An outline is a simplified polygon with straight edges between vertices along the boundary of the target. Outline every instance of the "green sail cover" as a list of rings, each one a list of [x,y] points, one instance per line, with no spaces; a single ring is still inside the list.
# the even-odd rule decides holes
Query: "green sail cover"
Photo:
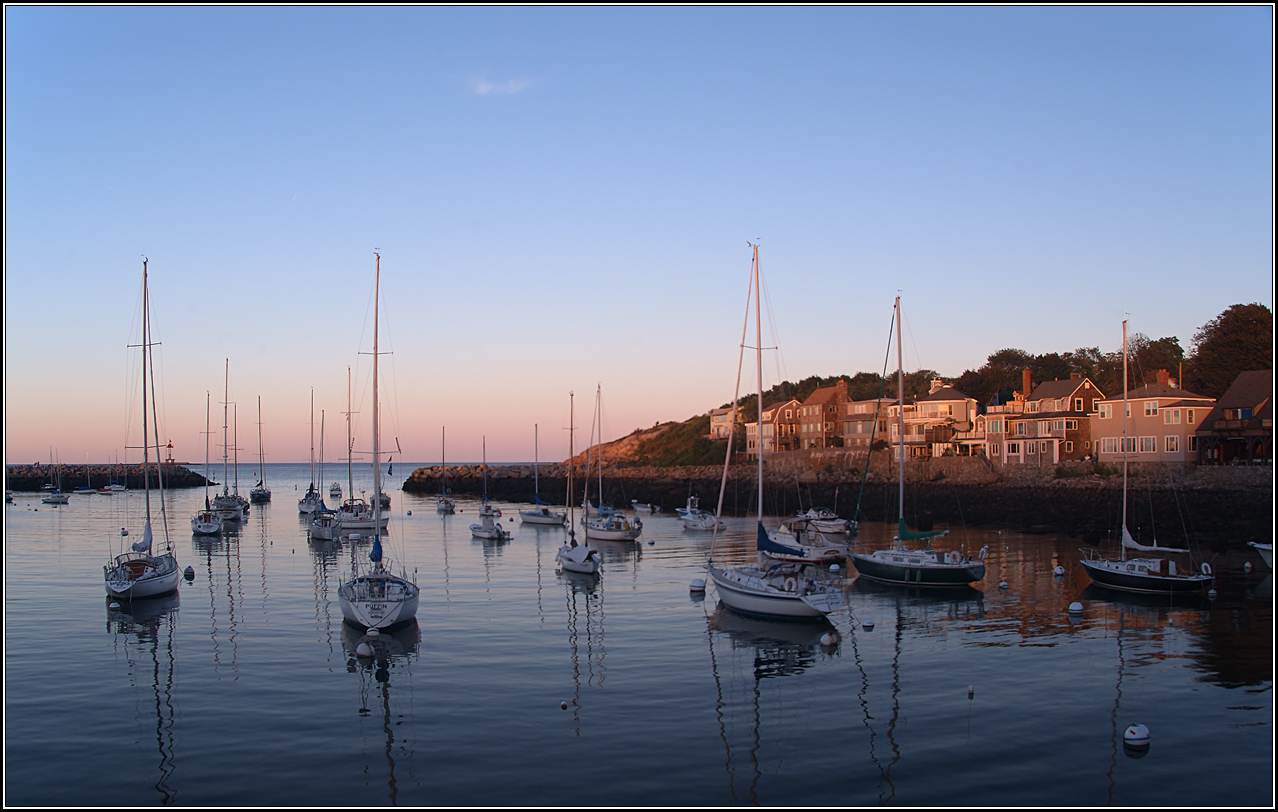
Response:
[[[949,531],[946,530],[920,531],[909,531],[907,528],[903,518],[899,520],[898,538],[903,541],[929,539],[944,535]]]

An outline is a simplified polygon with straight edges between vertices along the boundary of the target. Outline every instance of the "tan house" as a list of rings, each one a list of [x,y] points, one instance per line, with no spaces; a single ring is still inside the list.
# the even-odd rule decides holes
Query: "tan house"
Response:
[[[1205,464],[1272,463],[1273,459],[1273,374],[1272,370],[1243,371],[1215,405],[1195,436],[1198,462]]]
[[[836,447],[842,442],[842,418],[848,398],[846,380],[840,379],[834,386],[818,388],[802,402],[799,412],[799,448],[806,449]]]
[[[793,450],[797,441],[798,417],[800,402],[794,398],[766,407],[763,412],[763,423],[762,444],[764,453]],[[759,441],[759,424],[755,422],[746,423],[747,453],[752,456],[758,453]]]
[[[872,442],[882,441],[887,442],[889,437],[888,428],[890,408],[896,401],[890,398],[880,398],[861,401],[849,401],[846,405],[846,413],[842,420],[841,431],[844,448],[869,450]]]
[[[708,435],[709,439],[726,439],[730,434],[732,423],[739,413],[739,408],[735,411],[730,407],[715,409],[710,412],[710,427]]]
[[[1015,394],[1013,402],[1000,407],[990,407],[985,419],[986,452],[990,458],[1005,464],[1054,464],[1066,460],[1080,460],[1094,453],[1091,415],[1104,395],[1089,379],[1074,373],[1067,379],[1056,379],[1031,388],[1030,370],[1026,369],[1023,374],[1023,388]]]
[[[973,430],[979,407],[975,399],[967,396],[937,378],[932,381],[930,393],[911,404],[905,404],[903,420],[905,433],[904,443],[909,458],[939,456],[958,453],[955,438],[957,433]],[[889,408],[889,442],[895,447],[901,445],[897,415],[901,407],[893,403]]]
[[[1215,400],[1177,388],[1166,370],[1158,370],[1156,382],[1127,393],[1127,418],[1124,422],[1124,398],[1120,396],[1097,401],[1096,412],[1091,415],[1091,435],[1100,462],[1122,463],[1124,457],[1124,444],[1128,462],[1196,463],[1198,458],[1196,436],[1215,405]]]

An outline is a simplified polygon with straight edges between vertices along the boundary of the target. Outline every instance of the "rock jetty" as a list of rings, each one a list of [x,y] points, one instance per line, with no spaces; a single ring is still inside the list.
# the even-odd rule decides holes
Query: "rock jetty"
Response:
[[[981,458],[944,457],[910,462],[907,466],[906,519],[916,529],[971,526],[996,527],[1015,532],[1060,532],[1097,544],[1115,536],[1122,511],[1122,467],[1091,462],[1069,462],[1041,467],[997,466]],[[1208,466],[1177,468],[1162,465],[1130,468],[1129,523],[1133,533],[1165,542],[1187,538],[1196,543],[1231,546],[1251,541],[1269,541],[1273,535],[1273,468],[1269,466]],[[876,455],[865,475],[865,455],[839,450],[781,453],[765,459],[764,510],[771,515],[789,515],[813,506],[826,506],[849,518],[859,503],[862,520],[895,522],[898,497],[895,464],[885,455]],[[716,508],[723,466],[647,467],[604,463],[604,502],[626,508],[633,501],[658,505],[668,514],[696,495],[703,508]],[[418,468],[402,485],[404,492],[424,495],[437,494],[445,482],[450,493],[480,495],[483,487],[483,465],[455,465]],[[490,498],[516,502],[533,502],[534,481],[532,465],[489,465],[487,487]],[[741,516],[755,511],[757,467],[747,462],[730,466],[723,513]],[[539,466],[539,493],[546,502],[565,503],[566,468],[562,463]],[[574,476],[574,504],[580,504],[582,484],[580,466]],[[591,500],[597,500],[598,469],[590,480]]]
[[[84,486],[99,489],[114,481],[131,490],[144,488],[142,464],[115,464],[65,464],[59,465],[62,491],[69,492]],[[37,492],[50,483],[55,471],[55,466],[44,464],[28,465],[6,465],[6,489],[18,492]],[[180,464],[163,464],[164,485],[169,488],[205,487],[206,478]],[[151,476],[155,477],[155,469],[152,465]],[[208,479],[210,485],[219,484]]]

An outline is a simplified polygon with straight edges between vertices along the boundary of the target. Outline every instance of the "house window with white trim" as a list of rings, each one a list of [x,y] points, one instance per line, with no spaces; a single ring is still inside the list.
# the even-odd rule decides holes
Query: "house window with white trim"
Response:
[[[1159,411],[1158,401],[1148,401],[1144,403],[1144,416],[1156,416]]]
[[[1113,404],[1103,403],[1098,406],[1099,411],[1097,416],[1101,419],[1109,419],[1113,417]]]
[[[1074,398],[1074,411],[1084,411],[1084,402],[1083,398]]]
[[[1164,439],[1164,451],[1168,453],[1179,453],[1179,437],[1176,435],[1167,435]]]
[[[1181,410],[1177,409],[1167,409],[1162,411],[1165,425],[1176,425],[1181,423]]]
[[[1101,453],[1119,453],[1119,438],[1115,437],[1103,437],[1100,442],[1100,449]]]
[[[1139,453],[1156,453],[1156,438],[1151,436],[1141,436],[1139,439]]]
[[[1065,441],[1064,446],[1064,451],[1067,453],[1072,453],[1073,449],[1073,441]]]

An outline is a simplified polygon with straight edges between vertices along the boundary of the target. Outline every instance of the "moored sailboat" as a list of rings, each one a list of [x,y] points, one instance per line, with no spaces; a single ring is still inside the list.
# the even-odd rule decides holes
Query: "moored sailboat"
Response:
[[[845,600],[840,583],[827,583],[804,565],[792,563],[767,563],[764,553],[771,542],[763,523],[763,460],[760,452],[757,456],[758,474],[756,537],[757,563],[753,566],[715,566],[713,542],[707,562],[708,572],[722,603],[736,612],[773,618],[798,620],[821,618],[842,608]],[[753,246],[750,289],[753,293],[756,324],[756,365],[759,420],[761,426],[763,407],[761,318],[757,244]],[[716,519],[721,513],[732,449],[732,431],[730,427]],[[749,317],[748,305],[741,344],[743,361]],[[734,393],[733,408],[735,413],[739,391]]]
[[[901,585],[933,587],[962,587],[984,578],[986,570],[984,560],[988,550],[984,547],[975,559],[959,551],[941,551],[931,547],[931,539],[947,534],[949,530],[929,531],[909,531],[905,521],[905,499],[904,494],[905,472],[904,385],[900,296],[896,298],[894,313],[898,354],[898,529],[891,548],[867,553],[852,553],[852,559],[860,576],[876,581]],[[906,541],[922,541],[925,547],[911,549],[905,546]]]
[[[204,478],[205,482],[205,498],[204,507],[191,520],[191,528],[194,535],[220,535],[222,530],[222,520],[218,513],[212,509],[209,494],[209,483],[208,472],[209,460],[209,427],[210,395],[206,390],[206,428],[205,432],[206,442],[206,453]]]
[[[380,500],[375,499],[373,505],[373,544],[368,556],[371,566],[360,568],[353,559],[351,577],[342,583],[337,590],[344,620],[348,623],[366,628],[389,629],[401,626],[415,619],[420,595],[419,587],[407,577],[407,572],[394,573],[386,564],[381,540],[383,527]],[[380,256],[375,254],[378,263],[375,273],[372,388],[374,493],[380,493],[381,484],[378,391],[378,310],[380,279]]]
[[[131,545],[131,549],[117,555],[103,568],[105,589],[108,595],[117,598],[129,599],[154,597],[170,593],[177,589],[181,574],[168,532],[167,515],[164,508],[163,467],[157,464],[159,510],[164,537],[165,551],[159,555],[152,554],[153,539],[149,461],[150,440],[147,436],[148,420],[147,399],[149,395],[152,415],[155,410],[153,374],[149,368],[151,363],[151,340],[149,318],[149,298],[147,286],[147,263],[144,259],[142,303],[142,377],[143,476],[146,517],[142,538]],[[159,435],[156,426],[154,442],[158,453]],[[148,376],[150,372],[151,384],[148,391]]]
[[[566,519],[565,512],[551,510],[550,505],[541,499],[539,491],[539,469],[538,428],[535,423],[534,430],[534,508],[519,511],[521,522],[526,524],[543,525],[562,525]]]
[[[1203,592],[1211,588],[1214,578],[1209,564],[1203,563],[1198,570],[1180,568],[1174,559],[1166,558],[1165,554],[1186,554],[1190,552],[1187,548],[1171,548],[1158,545],[1156,539],[1153,545],[1142,545],[1133,539],[1127,527],[1128,467],[1129,440],[1127,436],[1128,422],[1128,369],[1127,320],[1123,321],[1124,382],[1122,451],[1123,455],[1123,495],[1120,534],[1121,553],[1118,559],[1108,558],[1095,548],[1079,548],[1082,555],[1080,562],[1090,579],[1099,586],[1127,592],[1163,594],[1181,594]],[[1146,553],[1158,553],[1163,555],[1128,558],[1128,549]]]
[[[266,483],[261,427],[261,404],[259,395],[258,399],[259,459],[260,478],[257,484],[250,492],[250,501],[256,503],[266,503],[271,501],[271,492]]]
[[[573,434],[574,428],[573,393],[570,391],[569,452],[567,479],[568,507],[567,538],[556,554],[556,560],[564,571],[590,575],[598,574],[600,567],[599,554],[588,546],[588,538],[585,543],[579,545],[576,539],[574,526],[572,476],[574,466],[573,455]],[[588,490],[589,475],[587,471],[586,481]]]

